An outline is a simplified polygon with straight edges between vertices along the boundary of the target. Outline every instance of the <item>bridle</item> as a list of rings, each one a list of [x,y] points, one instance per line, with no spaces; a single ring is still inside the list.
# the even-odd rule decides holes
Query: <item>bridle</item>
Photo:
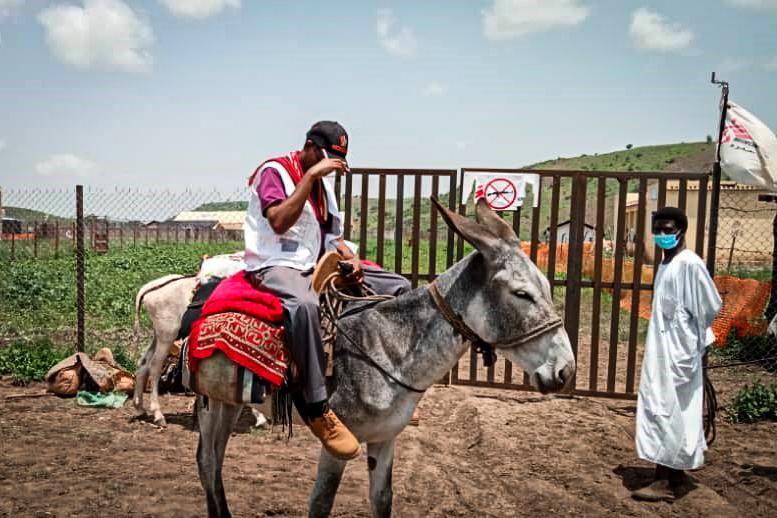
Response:
[[[429,283],[429,292],[435,304],[443,316],[454,329],[459,334],[473,345],[477,351],[483,355],[484,365],[489,368],[494,362],[496,358],[495,348],[516,348],[564,325],[563,321],[557,317],[538,326],[514,340],[506,340],[489,343],[485,341],[464,322],[460,315],[456,314],[443,297],[439,290],[435,281]]]

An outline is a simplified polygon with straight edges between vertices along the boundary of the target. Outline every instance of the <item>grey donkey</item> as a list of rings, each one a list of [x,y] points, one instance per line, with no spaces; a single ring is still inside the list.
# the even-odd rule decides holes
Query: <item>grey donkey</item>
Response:
[[[477,249],[438,277],[434,283],[340,320],[334,355],[334,382],[329,404],[360,441],[367,444],[371,510],[374,517],[390,517],[392,508],[392,469],[396,437],[407,425],[422,394],[454,367],[470,345],[450,323],[457,315],[466,328],[529,373],[532,384],[543,393],[561,390],[572,380],[575,372],[575,360],[568,337],[553,306],[549,283],[520,248],[518,238],[511,228],[481,200],[476,205],[476,222],[450,211],[433,199],[446,223]],[[197,456],[200,479],[206,494],[208,515],[214,517],[230,517],[223,485],[222,470],[226,446],[241,407],[208,398],[208,387],[199,387],[202,393],[197,401],[200,433]],[[309,516],[329,516],[346,464],[321,449],[316,482],[310,498]]]

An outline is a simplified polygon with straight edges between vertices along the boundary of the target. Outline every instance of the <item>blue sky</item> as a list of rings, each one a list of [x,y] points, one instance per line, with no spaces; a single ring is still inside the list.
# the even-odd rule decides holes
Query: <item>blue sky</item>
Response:
[[[350,163],[355,166],[400,167],[516,167],[551,158],[620,149],[626,146],[701,140],[716,131],[718,90],[708,83],[712,69],[732,82],[732,98],[777,129],[777,36],[777,0],[632,1],[628,0],[500,0],[354,1],[326,2],[266,0],[0,0],[0,187],[89,185],[234,189],[240,185],[262,159],[299,147],[310,124],[319,119],[338,119],[351,133]]]

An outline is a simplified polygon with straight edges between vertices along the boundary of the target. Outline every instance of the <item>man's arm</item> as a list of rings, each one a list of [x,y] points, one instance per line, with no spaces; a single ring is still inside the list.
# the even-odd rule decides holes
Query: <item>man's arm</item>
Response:
[[[342,160],[326,158],[317,163],[306,172],[292,194],[283,201],[267,209],[266,216],[271,227],[276,234],[283,234],[293,226],[299,218],[315,181],[337,170],[343,171],[347,167]]]
[[[289,230],[299,218],[304,207],[306,201],[310,194],[314,181],[313,177],[309,175],[304,175],[302,179],[295,189],[291,196],[267,209],[266,214],[269,223],[271,227],[276,234],[282,234]]]

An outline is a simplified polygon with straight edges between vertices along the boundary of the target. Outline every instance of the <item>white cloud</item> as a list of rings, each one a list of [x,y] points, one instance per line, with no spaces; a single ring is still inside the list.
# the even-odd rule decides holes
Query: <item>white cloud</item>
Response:
[[[485,37],[491,40],[507,40],[533,33],[542,32],[562,27],[571,27],[581,23],[590,15],[590,8],[577,0],[494,0],[493,5],[482,11],[482,23]]]
[[[407,27],[403,26],[395,28],[396,20],[391,9],[383,8],[385,9],[378,9],[377,16],[377,33],[378,39],[382,47],[388,52],[393,55],[401,57],[411,57],[415,56],[417,47],[415,36],[412,30]]]
[[[160,0],[161,3],[166,6],[169,11],[175,15],[180,17],[201,18],[205,18],[219,13],[228,7],[237,8],[241,8],[241,0]]]
[[[726,0],[729,4],[737,7],[741,7],[753,9],[777,9],[777,0]]]
[[[43,176],[72,177],[87,177],[96,173],[98,169],[98,165],[89,160],[81,158],[72,154],[67,153],[53,155],[35,166],[37,173]]]
[[[423,87],[421,91],[422,95],[427,96],[440,96],[446,93],[448,88],[446,84],[435,82],[431,82]]]
[[[101,66],[135,72],[147,71],[154,62],[149,49],[155,39],[151,26],[137,15],[123,0],[82,0],[83,7],[71,5],[58,5],[47,8],[37,17],[46,30],[46,40],[50,50],[55,56],[65,63],[84,68],[92,66]]]
[[[689,48],[694,38],[694,33],[678,24],[670,23],[661,15],[644,8],[640,8],[633,13],[629,33],[635,46],[640,49],[667,52],[682,50]]]

